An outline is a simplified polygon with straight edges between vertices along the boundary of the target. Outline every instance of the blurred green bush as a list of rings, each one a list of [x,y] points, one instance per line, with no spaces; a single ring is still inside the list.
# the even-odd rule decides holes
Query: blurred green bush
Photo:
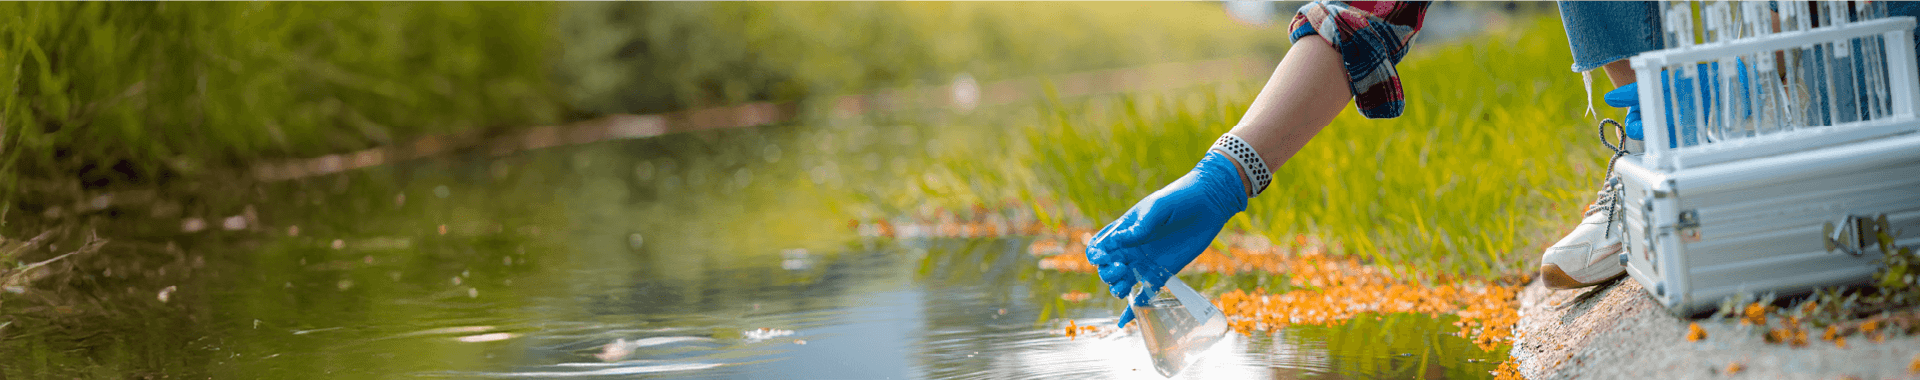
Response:
[[[245,159],[264,156],[310,156],[368,147],[422,134],[443,133],[492,126],[519,126],[556,121],[562,107],[549,81],[547,53],[555,50],[551,22],[558,7],[551,3],[74,3],[28,2],[0,4],[0,82],[13,84],[0,99],[0,171],[14,175],[0,191],[10,191],[19,179],[76,178],[90,185],[119,182],[142,182],[156,175],[192,175],[212,166],[236,167]]]
[[[1278,56],[1288,46],[1283,27],[1256,27],[1233,22],[1216,3],[1156,3],[788,2],[760,3],[646,2],[570,4],[559,23],[566,48],[560,59],[560,79],[570,102],[590,113],[649,113],[754,101],[803,101],[821,96],[927,84],[945,84],[962,72],[982,81],[1167,62],[1256,55]]]

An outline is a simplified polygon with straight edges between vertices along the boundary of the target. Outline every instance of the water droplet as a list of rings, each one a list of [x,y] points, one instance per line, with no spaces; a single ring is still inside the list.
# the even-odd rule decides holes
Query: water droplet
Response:
[[[331,242],[330,247],[336,250],[343,249],[345,246],[344,240],[340,239],[336,239]]]
[[[630,249],[637,250],[641,249],[644,244],[644,238],[641,234],[637,233],[633,233],[628,236],[628,241]]]
[[[223,219],[223,229],[230,231],[234,231],[247,228],[247,220],[242,216],[237,215]]]
[[[181,228],[183,232],[189,233],[198,232],[205,229],[206,225],[202,219],[196,218],[189,218],[182,220]]]
[[[169,302],[172,294],[177,290],[177,286],[169,286],[164,288],[157,293],[157,298],[160,302],[165,303]]]
[[[949,86],[951,91],[950,96],[950,101],[952,106],[959,109],[964,112],[973,110],[979,104],[980,96],[980,88],[978,83],[970,74],[962,73],[955,76],[953,83]]]
[[[468,294],[470,298],[477,298],[478,294],[477,288],[472,288],[471,286],[468,290]]]
[[[450,196],[450,190],[447,186],[443,185],[439,185],[434,188],[433,191],[436,196],[440,198],[446,198]]]

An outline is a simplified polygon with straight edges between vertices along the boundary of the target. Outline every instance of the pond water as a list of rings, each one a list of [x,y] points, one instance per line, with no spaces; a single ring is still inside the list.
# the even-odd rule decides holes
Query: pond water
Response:
[[[1025,237],[962,238],[861,235],[850,221],[938,214],[895,189],[934,162],[950,133],[933,128],[780,126],[596,143],[496,157],[480,155],[414,162],[223,192],[234,195],[186,202],[116,203],[87,224],[111,242],[68,275],[46,278],[1,301],[0,377],[344,378],[1157,378],[1138,333],[1066,337],[1065,323],[1111,325],[1121,303],[1105,296],[1072,303],[1059,296],[1070,291],[1105,294],[1095,275],[1040,270]],[[1455,333],[1452,317],[1383,314],[1330,327],[1298,326],[1273,334],[1231,334],[1179,378],[1485,378],[1505,353],[1481,351]],[[1187,279],[1204,293],[1217,294],[1240,282],[1209,275]],[[1016,209],[994,216],[1015,222],[1027,217]],[[201,218],[206,226],[193,228],[179,218]],[[148,215],[180,215],[158,222]]]

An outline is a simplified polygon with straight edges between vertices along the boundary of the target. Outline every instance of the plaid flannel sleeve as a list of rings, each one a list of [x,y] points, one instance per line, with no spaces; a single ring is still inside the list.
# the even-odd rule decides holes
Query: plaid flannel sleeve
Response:
[[[1340,53],[1357,109],[1367,118],[1393,118],[1401,115],[1405,105],[1404,94],[1395,66],[1403,57],[1421,26],[1428,2],[1359,1],[1349,2],[1319,0],[1302,6],[1290,24],[1290,39],[1296,42],[1301,38],[1312,35],[1320,35]]]

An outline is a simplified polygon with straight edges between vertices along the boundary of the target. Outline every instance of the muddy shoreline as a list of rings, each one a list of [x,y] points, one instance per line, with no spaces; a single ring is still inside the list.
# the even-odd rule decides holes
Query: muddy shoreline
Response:
[[[1729,378],[1820,379],[1850,378],[1869,379],[1916,377],[1908,368],[1920,352],[1920,337],[1895,335],[1877,343],[1860,336],[1849,337],[1844,347],[1815,337],[1802,347],[1767,343],[1760,327],[1740,325],[1737,320],[1692,319],[1674,316],[1661,307],[1637,282],[1624,278],[1608,284],[1575,290],[1552,290],[1535,280],[1519,294],[1520,320],[1511,354],[1520,364],[1520,373],[1531,379],[1606,378],[1687,379]],[[1697,322],[1708,335],[1698,342],[1687,340],[1688,324]]]

